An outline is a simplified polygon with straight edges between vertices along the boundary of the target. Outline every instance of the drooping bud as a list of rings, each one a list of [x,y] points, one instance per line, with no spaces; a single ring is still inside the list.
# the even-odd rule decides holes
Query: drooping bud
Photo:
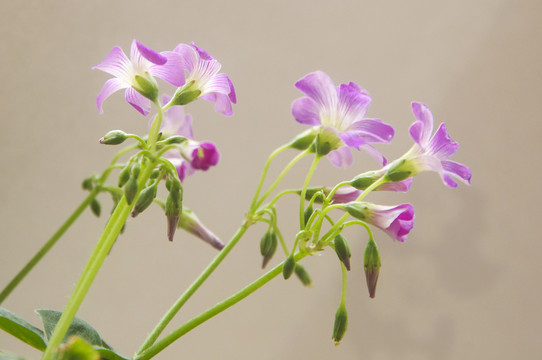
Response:
[[[123,187],[129,179],[130,177],[131,172],[131,168],[128,166],[125,167],[125,168],[120,171],[118,179],[118,187]]]
[[[167,236],[170,241],[173,241],[173,239],[182,211],[183,188],[180,184],[180,181],[172,181],[170,185],[170,192],[167,198],[165,208],[165,214],[167,218]]]
[[[224,247],[224,243],[212,232],[204,226],[195,213],[186,208],[183,208],[178,224],[178,228],[179,227],[192,234],[198,237],[212,246],[220,251]]]
[[[303,266],[297,263],[295,264],[295,268],[294,270],[296,275],[303,285],[308,287],[312,287],[312,280],[310,276]]]
[[[160,170],[157,168],[156,168],[151,172],[150,179],[157,179],[160,175]]]
[[[117,145],[123,143],[128,137],[126,133],[120,130],[112,130],[102,137],[99,141],[101,144],[110,145]]]
[[[260,244],[260,252],[263,257],[262,264],[262,269],[264,269],[274,254],[277,248],[278,243],[276,234],[271,231],[267,231],[261,239]]]
[[[136,217],[140,213],[142,212],[151,205],[153,201],[157,194],[157,185],[152,185],[142,190],[137,200],[133,210],[131,214],[132,217]]]
[[[316,145],[316,154],[319,156],[325,156],[330,152],[340,147],[341,139],[333,131],[323,128],[317,135],[315,143]]]
[[[321,194],[322,195],[317,195],[314,200],[314,203],[322,203],[322,201],[325,195],[326,188],[324,187],[309,187],[306,189],[305,198],[308,202],[309,201],[314,197],[316,193],[320,192]],[[302,191],[303,190],[296,190],[296,194],[301,195]]]
[[[305,131],[297,136],[290,142],[289,147],[299,150],[305,150],[310,147],[310,146],[314,141],[315,137],[316,139],[317,131],[313,128],[310,129],[306,131]]]
[[[93,179],[92,177],[87,177],[89,178],[84,179],[81,185],[84,190],[86,190],[91,191],[92,190],[94,186]]]
[[[351,253],[347,240],[340,234],[338,234],[334,239],[334,245],[335,251],[339,259],[345,266],[348,271],[350,271],[350,261]]]
[[[292,274],[294,272],[296,263],[294,258],[293,255],[291,255],[284,261],[283,270],[283,275],[284,279],[288,279]]]
[[[137,193],[138,189],[138,185],[137,178],[133,177],[130,177],[126,184],[124,188],[124,192],[126,199],[127,203],[130,205],[134,199]]]
[[[381,262],[379,254],[378,249],[374,240],[370,239],[366,247],[364,255],[364,267],[366,278],[367,285],[369,292],[370,298],[374,298],[378,279]]]
[[[344,304],[341,304],[337,310],[335,317],[333,332],[332,337],[335,346],[339,345],[347,330],[348,320],[347,312]]]
[[[93,214],[97,217],[99,217],[101,213],[101,206],[97,199],[94,198],[91,202],[90,207]]]
[[[159,92],[157,84],[151,76],[147,78],[136,74],[135,78],[137,85],[133,88],[145,97],[154,102],[157,100]]]

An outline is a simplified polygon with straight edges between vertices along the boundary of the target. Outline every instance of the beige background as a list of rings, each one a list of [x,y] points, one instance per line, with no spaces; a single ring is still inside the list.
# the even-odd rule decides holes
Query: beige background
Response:
[[[186,201],[221,238],[228,239],[241,222],[267,154],[306,128],[292,120],[290,103],[301,95],[292,84],[307,72],[323,69],[337,82],[354,81],[369,90],[374,99],[368,116],[380,118],[397,128],[394,144],[379,148],[390,158],[398,156],[412,144],[407,131],[413,119],[408,105],[412,99],[428,103],[438,122],[444,121],[461,147],[454,159],[472,167],[473,187],[445,188],[435,174],[420,174],[409,193],[373,196],[380,203],[412,202],[416,209],[416,226],[405,244],[395,243],[377,231],[383,264],[376,300],[368,299],[362,268],[362,253],[366,237],[359,228],[347,231],[354,252],[348,290],[349,330],[342,344],[335,349],[330,339],[334,313],[340,297],[340,271],[332,251],[304,261],[316,285],[311,289],[302,288],[296,280],[275,279],[269,286],[194,331],[156,358],[165,359],[539,359],[542,353],[540,201],[540,146],[542,102],[542,3],[538,1],[452,1],[314,1],[153,1],[2,1],[0,7],[0,90],[2,137],[0,144],[0,231],[1,235],[0,286],[4,286],[85,196],[78,185],[83,178],[104,168],[115,149],[99,145],[97,140],[106,132],[117,127],[129,132],[145,133],[147,121],[116,95],[105,102],[105,115],[99,116],[93,100],[109,75],[91,69],[117,44],[127,50],[133,37],[156,50],[172,49],[177,43],[194,41],[219,59],[236,86],[239,101],[233,118],[224,118],[203,100],[190,106],[197,138],[215,140],[223,155],[218,167],[186,180]],[[166,240],[164,217],[156,207],[128,224],[127,230],[115,246],[79,311],[121,353],[130,357],[167,308],[213,257],[216,251],[192,237],[181,233],[172,244]],[[105,222],[87,212],[3,305],[36,325],[40,322],[33,308],[62,309]],[[174,322],[177,326],[260,275],[259,238],[265,227],[256,225]],[[313,184],[335,184],[375,165],[366,154],[358,153],[353,167],[339,171],[323,161]],[[289,198],[280,204],[280,224],[290,239],[295,235],[297,199]],[[6,334],[0,334],[0,348],[37,359],[40,355]],[[299,186],[309,163],[304,161],[286,178],[285,187]],[[273,174],[294,154],[290,152],[278,158]],[[103,195],[104,214],[111,204]]]

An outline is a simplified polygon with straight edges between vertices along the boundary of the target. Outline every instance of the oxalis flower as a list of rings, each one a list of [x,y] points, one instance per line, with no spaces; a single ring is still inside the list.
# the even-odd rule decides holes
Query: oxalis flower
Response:
[[[197,170],[201,170],[205,171],[218,163],[220,155],[215,145],[211,142],[199,142],[195,140],[192,127],[192,117],[184,112],[183,106],[173,106],[165,112],[160,129],[163,138],[167,138],[171,136],[178,135],[188,138],[180,150],[169,150],[163,156],[172,163],[176,168],[180,180],[183,181],[185,177],[192,174]],[[164,103],[170,100],[166,97],[164,97]]]
[[[415,214],[412,204],[403,204],[396,206],[386,206],[378,205],[366,202],[352,202],[345,205],[345,210],[351,215],[367,223],[375,226],[386,232],[389,236],[395,240],[402,242],[406,241],[408,235],[414,225]]]
[[[183,85],[185,81],[182,58],[179,54],[170,51],[159,53],[146,47],[137,41],[133,39],[129,60],[120,47],[115,46],[102,62],[91,68],[103,71],[115,76],[106,82],[96,98],[96,103],[100,113],[103,114],[102,103],[113,93],[125,88],[125,98],[133,107],[145,116],[150,112],[151,100],[155,100],[158,95],[158,91],[154,76],[158,77],[177,87]]]
[[[433,117],[431,112],[427,106],[418,102],[412,102],[412,108],[414,115],[417,120],[410,127],[409,132],[415,143],[409,151],[394,163],[390,164],[387,177],[392,180],[400,180],[417,174],[423,171],[433,171],[439,173],[445,185],[452,188],[458,187],[455,178],[470,186],[471,174],[470,169],[465,165],[448,160],[451,156],[457,152],[459,144],[452,139],[447,132],[445,124],[441,123],[439,127],[432,137],[433,129]]]
[[[292,113],[295,119],[300,123],[314,126],[318,131],[320,136],[324,137],[331,147],[327,157],[334,166],[349,166],[352,162],[352,155],[349,148],[362,149],[366,151],[384,166],[387,160],[373,147],[368,143],[389,143],[393,137],[394,131],[392,127],[377,119],[368,119],[364,118],[371,100],[367,92],[353,82],[336,87],[328,75],[321,71],[316,71],[305,76],[295,83],[295,87],[304,92],[307,96],[294,101],[292,107]]]
[[[184,61],[184,68],[187,72],[186,77],[186,83],[187,89],[182,89],[186,92],[200,92],[200,96],[204,99],[215,103],[215,111],[219,112],[227,116],[233,116],[232,103],[236,104],[236,94],[232,83],[228,76],[223,73],[219,73],[222,65],[208,53],[191,42],[191,45],[183,44],[179,44],[173,51],[181,55]]]

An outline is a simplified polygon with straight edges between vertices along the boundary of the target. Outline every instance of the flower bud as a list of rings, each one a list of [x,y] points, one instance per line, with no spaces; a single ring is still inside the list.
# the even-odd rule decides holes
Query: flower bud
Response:
[[[204,226],[195,213],[186,208],[183,208],[178,224],[178,228],[179,227],[192,234],[198,237],[212,246],[220,251],[224,246],[224,245],[217,236]]]
[[[154,102],[157,100],[159,91],[156,83],[152,77],[145,78],[145,77],[139,75],[135,75],[135,79],[137,84],[138,85],[133,88],[145,97]]]
[[[169,241],[173,241],[173,238],[179,222],[179,219],[182,213],[182,204],[183,192],[182,187],[176,188],[176,185],[171,186],[172,189],[169,194],[166,201],[165,210],[165,214],[167,218],[167,236]],[[171,183],[175,184],[175,182]]]
[[[292,274],[294,272],[296,263],[294,258],[293,255],[291,255],[284,261],[283,270],[283,275],[284,279],[288,279]]]
[[[164,141],[164,145],[175,144],[180,144],[188,140],[187,139],[187,138],[183,136],[177,135],[173,135],[175,136],[171,136]]]
[[[277,237],[275,233],[271,231],[267,231],[261,239],[260,244],[260,251],[263,258],[262,265],[262,269],[265,267],[274,254],[277,248]]]
[[[379,254],[378,249],[375,242],[371,239],[368,243],[365,250],[364,257],[364,268],[366,276],[366,280],[369,292],[370,298],[374,298],[378,279],[381,262]]]
[[[335,317],[333,332],[332,336],[335,346],[339,345],[347,330],[348,321],[347,312],[344,304],[341,304],[337,310]]]
[[[381,177],[382,175],[377,172],[373,171],[369,171],[369,172],[364,173],[357,176],[352,180],[351,179],[350,185],[359,190],[364,190],[366,189]]]
[[[131,172],[131,168],[128,166],[125,167],[125,168],[120,171],[118,179],[118,186],[119,188],[124,186],[129,179],[130,177]]]
[[[81,185],[84,190],[92,191],[90,190],[92,190],[94,186],[93,182],[93,178],[91,177],[87,177],[89,178],[84,179]]]
[[[128,138],[126,133],[120,130],[112,130],[102,137],[99,141],[101,144],[110,145],[117,145],[122,143]]]
[[[313,208],[312,205],[306,208],[304,212],[304,222],[305,226],[306,226],[313,212]]]
[[[312,280],[310,276],[303,266],[297,263],[295,264],[295,268],[294,270],[296,275],[303,285],[308,287],[312,287]]]
[[[310,147],[316,137],[317,133],[317,132],[312,128],[295,137],[289,145],[289,147],[299,150],[305,150]]]
[[[137,178],[139,176],[141,167],[139,163],[135,163],[132,167],[131,172],[133,178]]]
[[[92,213],[97,217],[99,217],[101,213],[101,206],[99,202],[94,198],[91,202],[90,206],[91,208]]]
[[[333,150],[339,148],[341,143],[341,139],[332,131],[323,128],[317,135],[315,143],[316,145],[316,154],[319,156],[324,156]]]
[[[324,192],[328,190],[324,187],[307,187],[305,195],[305,200],[310,201],[316,193],[320,192],[321,194],[317,195],[315,198],[314,203],[322,203],[322,201],[326,194]],[[302,191],[303,190],[296,190],[297,195],[301,195]]]
[[[130,205],[134,199],[137,193],[138,189],[138,187],[137,178],[133,177],[130,177],[126,184],[124,188],[124,194],[126,198],[127,203]]]
[[[334,239],[334,243],[335,251],[339,259],[345,266],[348,271],[350,271],[350,261],[351,253],[347,240],[340,234],[338,234]]]
[[[132,217],[136,217],[140,213],[142,212],[151,205],[153,201],[157,194],[157,185],[152,185],[142,190],[137,200],[133,210],[131,214]]]

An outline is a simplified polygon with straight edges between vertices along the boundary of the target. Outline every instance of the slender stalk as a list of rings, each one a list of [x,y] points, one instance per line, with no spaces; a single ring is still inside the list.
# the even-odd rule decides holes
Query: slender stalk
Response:
[[[141,353],[137,355],[132,359],[137,360],[146,360],[151,358],[156,355],[168,346],[181,337],[204,322],[220,313],[239,302],[260,288],[278,275],[282,273],[282,268],[285,262],[283,262],[235,294],[217,304],[200,314],[190,320]],[[298,261],[303,258],[306,254],[297,253],[294,260]]]
[[[149,335],[138,351],[138,353],[141,353],[152,345],[157,339],[164,329],[183,306],[213,272],[233,248],[242,237],[250,225],[246,220],[241,226],[233,237],[219,253],[215,258],[200,275],[178,299],[162,318]]]
[[[313,161],[305,180],[300,197],[300,230],[303,230],[305,228],[304,213],[305,198],[307,189],[313,174],[316,169],[317,165],[321,158],[320,156],[316,155]]]
[[[0,305],[10,294],[26,276],[57,242],[67,230],[77,219],[96,196],[100,192],[99,188],[95,188],[90,193],[60,227],[42,247],[7,285],[0,294]]]

